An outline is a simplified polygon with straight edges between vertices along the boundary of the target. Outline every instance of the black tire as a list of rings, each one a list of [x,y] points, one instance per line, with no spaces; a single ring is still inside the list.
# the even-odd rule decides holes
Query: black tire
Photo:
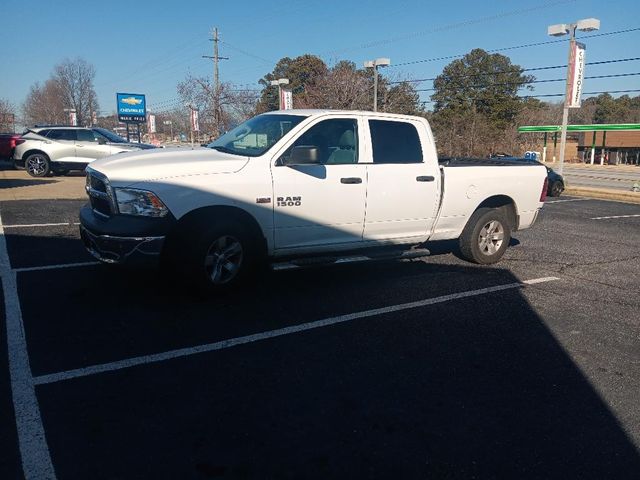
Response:
[[[503,255],[511,239],[511,229],[505,216],[501,210],[494,208],[480,208],[473,213],[459,238],[459,245],[462,256],[467,260],[474,263],[483,264],[492,264],[498,262]]]
[[[50,161],[47,155],[43,153],[37,152],[29,155],[25,160],[25,168],[30,176],[38,178],[42,177],[46,177],[50,172]]]
[[[169,261],[171,270],[176,271],[182,276],[200,293],[217,293],[227,291],[246,281],[256,271],[256,267],[261,264],[260,251],[257,240],[251,234],[250,230],[240,221],[233,219],[221,219],[213,225],[205,220],[193,222],[182,231],[177,239],[170,244]]]
[[[561,181],[557,180],[557,181],[553,182],[550,187],[549,190],[549,196],[554,197],[559,197],[562,193],[564,189],[564,185]]]

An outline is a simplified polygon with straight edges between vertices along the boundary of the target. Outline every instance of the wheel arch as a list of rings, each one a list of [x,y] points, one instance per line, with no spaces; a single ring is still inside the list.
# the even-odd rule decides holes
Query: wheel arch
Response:
[[[30,155],[35,154],[41,154],[45,156],[50,163],[51,161],[51,157],[45,152],[44,151],[37,148],[33,148],[29,150],[22,154],[22,160],[26,160]]]
[[[208,206],[200,207],[190,211],[178,219],[170,234],[177,234],[196,227],[196,225],[206,219],[226,218],[224,219],[232,218],[239,221],[248,228],[252,235],[254,235],[258,241],[262,254],[267,255],[267,240],[263,231],[255,217],[245,210],[236,206],[220,205]]]
[[[515,201],[509,196],[500,194],[502,195],[496,195],[489,197],[480,203],[474,210],[472,214],[481,208],[494,208],[502,210],[507,220],[512,231],[517,231],[519,224],[519,217]]]

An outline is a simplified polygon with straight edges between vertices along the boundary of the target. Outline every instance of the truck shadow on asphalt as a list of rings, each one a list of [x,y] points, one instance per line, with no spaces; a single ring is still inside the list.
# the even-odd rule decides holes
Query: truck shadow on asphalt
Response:
[[[0,179],[0,189],[6,189],[31,186],[49,184],[53,183],[57,183],[57,180],[53,180],[39,179],[33,178],[31,179]]]
[[[621,424],[518,288],[363,318],[338,325],[132,369],[37,387],[49,447],[59,478],[90,478],[99,470],[104,478],[139,476],[163,477],[286,478],[634,478],[640,469],[640,455]],[[499,266],[481,267],[463,264],[442,252],[428,261],[394,261],[264,274],[242,289],[222,297],[197,298],[152,272],[98,266],[18,273],[18,285],[33,373],[39,375],[229,339],[342,315],[520,281],[509,271]],[[76,249],[78,239],[45,236],[41,240],[60,252]],[[9,248],[12,255],[28,240],[10,234]]]

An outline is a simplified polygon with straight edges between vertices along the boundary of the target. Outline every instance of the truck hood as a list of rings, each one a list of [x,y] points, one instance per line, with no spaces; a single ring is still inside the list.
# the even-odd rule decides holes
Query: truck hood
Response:
[[[249,161],[248,157],[229,154],[206,148],[189,149],[176,147],[176,148],[155,149],[143,151],[138,150],[114,155],[97,160],[90,164],[90,168],[106,175],[112,183],[130,184],[142,181],[149,181],[181,176],[192,175],[234,173],[242,169]]]

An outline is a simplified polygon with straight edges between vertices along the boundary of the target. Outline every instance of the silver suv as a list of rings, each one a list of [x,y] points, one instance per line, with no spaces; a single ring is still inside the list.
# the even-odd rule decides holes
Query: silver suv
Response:
[[[38,127],[29,129],[17,140],[13,158],[17,168],[24,168],[32,177],[44,177],[50,173],[63,175],[72,170],[84,170],[89,163],[96,159],[115,154],[140,149],[153,148],[152,145],[135,143],[131,143],[109,131],[101,128],[62,127]]]

